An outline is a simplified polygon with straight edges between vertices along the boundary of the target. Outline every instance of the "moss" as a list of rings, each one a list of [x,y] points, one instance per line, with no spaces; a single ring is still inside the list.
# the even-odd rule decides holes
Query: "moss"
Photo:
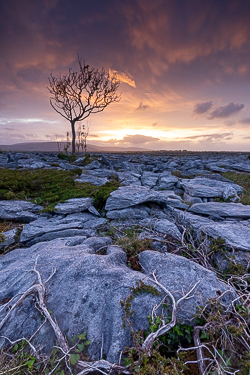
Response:
[[[100,187],[87,183],[80,183],[75,181],[76,176],[81,174],[82,170],[78,169],[72,171],[50,170],[36,170],[34,171],[1,169],[0,186],[0,200],[18,199],[25,200],[30,200],[35,203],[40,204],[44,207],[46,211],[51,211],[58,202],[63,202],[71,198],[91,197],[94,198],[94,203],[98,209],[103,209],[106,201],[110,193],[119,187],[119,183],[115,181],[108,182],[104,185]]]
[[[57,157],[60,159],[65,160],[71,162],[73,162],[77,159],[76,156],[62,153],[58,153],[60,154],[57,154]]]
[[[242,204],[246,205],[250,205],[250,174],[246,173],[226,172],[222,174],[222,176],[227,178],[234,182],[235,183],[243,187],[244,188],[244,192],[243,193],[240,197],[241,201]]]
[[[147,249],[151,249],[151,246],[152,240],[148,239],[138,239],[138,230],[134,229],[127,229],[126,231],[126,235],[120,238],[115,241],[115,244],[119,246],[126,252],[128,259],[128,266],[129,266],[134,269],[140,271],[141,267],[138,260],[138,255],[143,251]]]

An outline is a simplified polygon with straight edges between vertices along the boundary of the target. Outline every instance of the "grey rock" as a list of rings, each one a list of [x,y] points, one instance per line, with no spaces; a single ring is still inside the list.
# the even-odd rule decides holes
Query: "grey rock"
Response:
[[[6,201],[0,201],[0,219],[7,220],[14,220],[24,222],[30,222],[35,220],[38,218],[38,214],[43,208],[42,206],[34,204],[30,202],[17,200],[8,200]]]
[[[74,164],[79,164],[77,163],[82,164],[84,162],[86,157],[84,156],[82,157],[81,157],[76,160],[75,160]]]
[[[88,209],[89,212],[94,215],[100,217],[101,216],[94,206],[90,206]]]
[[[135,219],[140,220],[149,217],[149,215],[145,207],[143,206],[135,206],[133,207],[127,208],[119,210],[108,211],[106,215],[109,219],[114,219],[118,220],[119,219],[123,220],[130,219]]]
[[[200,178],[196,178],[187,180],[183,180],[180,184],[182,188],[184,188],[185,191],[188,195],[198,197],[204,198],[217,197],[223,197],[223,193],[225,189],[229,186],[227,182],[219,181],[211,179],[198,177]],[[230,186],[236,190],[237,194],[241,194],[242,193],[244,189],[240,186],[232,183]]]
[[[183,198],[185,202],[192,204],[197,203],[201,203],[203,202],[201,198],[197,197],[193,197],[186,193],[184,193]]]
[[[157,183],[158,182],[159,174],[157,173],[150,172],[144,171],[142,175],[141,180],[142,185],[147,187],[150,188],[154,187]]]
[[[249,173],[250,173],[250,164],[248,163],[244,163],[246,164],[234,164],[233,163],[232,168],[238,171]]]
[[[246,206],[240,203],[228,203],[210,202],[206,202],[208,203],[199,204],[201,203],[194,204],[187,210],[194,213],[195,213],[199,215],[207,215],[205,216],[214,215],[218,215],[222,217],[228,218],[232,218],[249,219],[250,217],[250,205]]]
[[[207,218],[192,214],[188,212],[183,212],[179,211],[177,215],[178,217],[178,222],[182,224],[186,227],[192,227],[199,237],[203,233],[215,239],[220,237],[225,240],[225,244],[231,249],[246,251],[250,251],[250,221],[232,222],[225,221],[221,222],[215,222]]]
[[[94,239],[83,240],[81,244],[72,244],[73,239],[59,239],[46,243],[37,244],[29,248],[16,249],[0,258],[0,301],[24,292],[37,281],[37,275],[32,269],[39,254],[37,269],[40,273],[43,282],[50,276],[52,267],[56,267],[56,272],[46,285],[46,306],[52,313],[63,333],[71,338],[87,330],[87,336],[91,341],[88,351],[89,356],[93,359],[100,359],[101,346],[108,361],[118,362],[120,351],[131,344],[130,330],[127,326],[124,331],[123,322],[124,311],[120,304],[128,296],[131,287],[141,280],[148,284],[155,286],[151,278],[151,274],[154,270],[158,279],[176,298],[181,297],[181,293],[186,293],[196,282],[200,281],[193,293],[194,297],[183,303],[178,313],[178,318],[188,323],[192,320],[196,307],[201,304],[205,304],[208,298],[215,297],[218,290],[222,293],[229,289],[227,285],[219,281],[213,272],[209,271],[187,259],[170,254],[162,254],[150,251],[145,251],[140,254],[140,261],[147,274],[134,271],[126,266],[126,254],[117,246],[108,246],[105,256],[97,252],[101,249]],[[27,298],[18,309],[18,313],[14,313],[7,321],[0,332],[11,339],[16,340],[22,337],[29,337],[37,330],[41,323],[40,314],[37,310],[32,297]],[[135,332],[139,329],[148,329],[147,315],[151,313],[153,306],[161,301],[163,296],[153,296],[149,294],[143,294],[135,297],[131,307],[135,312],[132,321]],[[45,353],[50,352],[56,340],[50,325],[46,323],[37,334],[34,340],[35,345],[41,344]],[[235,296],[233,292],[224,294],[222,302],[228,305]],[[5,316],[7,307],[6,303],[0,311],[0,321]],[[104,240],[100,247],[107,246],[109,240]]]
[[[193,297],[181,303],[179,312],[177,316],[182,322],[190,323],[195,313],[198,306],[205,305],[208,299],[218,297],[218,293],[226,292],[221,302],[228,306],[237,295],[235,291],[226,284],[219,280],[214,272],[208,270],[194,262],[183,257],[168,253],[163,254],[147,250],[139,254],[139,260],[146,274],[150,277],[153,271],[156,273],[157,280],[174,295],[175,299],[180,299],[183,295],[182,293],[187,293],[198,281],[198,284],[192,293]]]
[[[54,211],[56,213],[61,214],[65,214],[76,213],[81,212],[86,210],[91,206],[93,205],[93,199],[91,198],[72,198],[74,199],[69,199],[64,203],[59,203],[55,206]]]
[[[105,224],[108,220],[101,218],[97,218],[93,215],[89,213],[81,213],[79,214],[71,214],[64,218],[63,216],[55,217],[48,219],[46,217],[42,217],[31,223],[24,226],[20,238],[21,243],[29,242],[29,245],[31,240],[35,241],[34,243],[51,240],[51,239],[63,237],[70,237],[74,235],[79,236],[85,235],[89,236],[91,235],[95,235],[94,229],[96,229]]]
[[[5,248],[10,245],[14,244],[16,241],[16,236],[18,232],[18,230],[19,229],[15,228],[14,229],[4,232],[1,233],[3,237],[0,236],[0,250],[4,249]]]
[[[160,175],[158,185],[160,188],[169,189],[173,189],[174,186],[178,180],[179,179],[175,176],[174,176],[169,172],[164,172]]]
[[[97,169],[101,167],[101,163],[97,160],[92,161],[90,164],[89,164],[85,166],[85,168],[86,170]]]
[[[102,344],[104,353],[109,361],[118,362],[120,351],[132,343],[128,326],[124,331],[122,318],[125,313],[119,302],[124,301],[130,292],[130,288],[142,279],[148,278],[140,273],[132,270],[126,266],[126,254],[117,246],[109,246],[105,255],[100,255],[98,245],[87,248],[87,243],[74,246],[70,246],[68,239],[58,239],[47,243],[37,244],[28,249],[22,248],[11,252],[0,258],[0,301],[11,296],[24,292],[37,281],[37,275],[32,270],[39,253],[39,258],[37,268],[41,274],[42,280],[45,281],[50,275],[52,266],[56,267],[56,272],[46,287],[46,304],[48,309],[52,311],[52,316],[57,322],[64,334],[71,338],[87,330],[87,335],[91,343],[88,351],[91,358],[99,360]],[[18,314],[14,313],[0,332],[12,339],[17,339],[23,337],[29,337],[37,330],[41,323],[40,314],[35,307],[31,296],[18,308]],[[134,303],[136,310],[133,320],[135,330],[148,328],[147,316],[155,304],[160,302],[161,298],[145,294],[137,297]],[[47,322],[39,332],[35,339],[34,345],[40,344],[46,353],[50,352],[56,341],[55,337],[50,326]],[[0,313],[0,320],[5,315],[6,309],[1,308]],[[106,240],[104,246],[108,245]]]
[[[219,166],[217,163],[209,163],[211,164],[207,164],[206,167],[207,168],[212,171],[217,172],[224,173],[222,172],[227,172],[227,169]]]
[[[145,219],[140,221],[140,225],[153,228],[156,231],[163,234],[168,235],[174,238],[174,239],[181,240],[181,234],[179,230],[175,224],[170,221],[166,219],[159,219],[161,220],[153,219]]]
[[[124,186],[141,186],[141,181],[140,179],[141,175],[134,172],[131,173],[127,172],[118,172],[118,180],[122,182],[120,183]]]
[[[238,202],[240,201],[240,197],[239,199],[237,192],[234,187],[232,187],[231,185],[226,187],[225,188],[223,192],[223,197],[224,201],[228,201],[228,200],[232,202]]]
[[[121,187],[117,190],[111,193],[110,197],[107,199],[106,203],[105,210],[109,211],[114,210],[126,208],[147,202],[153,202],[160,203],[173,206],[173,207],[178,206],[178,207],[182,205],[181,198],[171,191],[155,191],[145,187],[129,186]],[[186,209],[189,206],[185,205]]]

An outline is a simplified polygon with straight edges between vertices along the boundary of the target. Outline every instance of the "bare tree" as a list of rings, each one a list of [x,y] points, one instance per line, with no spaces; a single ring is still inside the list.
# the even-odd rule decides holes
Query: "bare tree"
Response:
[[[76,137],[75,128],[75,123],[86,118],[91,114],[101,112],[110,104],[120,100],[120,95],[117,95],[117,90],[119,86],[120,82],[115,75],[111,75],[106,72],[104,68],[99,69],[91,67],[78,57],[79,71],[75,71],[70,67],[67,75],[53,76],[51,72],[49,79],[49,86],[47,87],[51,95],[50,102],[51,105],[54,110],[70,122],[72,134],[72,154],[75,155],[75,141]]]

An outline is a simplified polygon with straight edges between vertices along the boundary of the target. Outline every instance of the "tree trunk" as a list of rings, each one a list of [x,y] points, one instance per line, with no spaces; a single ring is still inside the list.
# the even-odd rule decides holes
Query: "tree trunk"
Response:
[[[75,120],[71,120],[70,123],[71,123],[72,139],[72,155],[75,155],[75,140],[76,136],[75,131],[75,122],[76,122]]]

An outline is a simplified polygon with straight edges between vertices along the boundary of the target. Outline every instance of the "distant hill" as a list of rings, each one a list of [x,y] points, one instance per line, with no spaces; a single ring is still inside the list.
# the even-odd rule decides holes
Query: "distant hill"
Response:
[[[30,151],[53,152],[51,151],[59,152],[57,142],[30,142],[28,143],[19,143],[11,145],[0,145],[0,148],[4,151]],[[131,147],[118,147],[114,146],[110,147],[91,145],[93,144],[88,144],[87,147],[87,151],[90,152],[127,152],[134,151],[132,152],[139,151],[149,151],[151,150],[145,148]],[[65,142],[61,142],[61,151],[63,151],[64,143]]]

